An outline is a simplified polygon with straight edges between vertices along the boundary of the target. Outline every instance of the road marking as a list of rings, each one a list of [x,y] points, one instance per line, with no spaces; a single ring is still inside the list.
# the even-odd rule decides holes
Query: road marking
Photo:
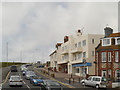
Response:
[[[0,90],[2,89],[2,84],[0,84]]]
[[[26,85],[30,90],[30,88],[26,83]]]
[[[73,86],[70,86],[57,80],[53,78],[49,78],[49,79],[54,80],[61,84],[70,88],[73,88]],[[35,71],[42,75],[46,77],[47,76],[41,73],[36,70]],[[33,69],[35,69],[34,67]]]
[[[25,84],[26,84],[24,80],[23,82]]]
[[[5,84],[8,79],[9,76],[11,72],[10,70],[9,72],[6,77],[6,78],[2,84],[2,85]]]

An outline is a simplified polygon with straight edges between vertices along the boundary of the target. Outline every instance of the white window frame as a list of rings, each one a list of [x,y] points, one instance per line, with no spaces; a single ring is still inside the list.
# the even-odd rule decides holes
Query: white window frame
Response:
[[[117,69],[115,72],[115,77],[118,78],[117,75],[119,72],[120,74],[120,70]],[[119,77],[120,77],[120,76],[119,75]]]
[[[115,62],[119,62],[119,51],[115,51]],[[116,56],[117,53],[117,58]]]
[[[108,52],[108,62],[111,62],[111,52]],[[109,55],[110,55],[110,56],[109,57]]]
[[[111,44],[111,38],[110,38],[106,38],[102,39],[102,46],[110,46]],[[108,40],[109,39],[110,41],[110,43],[108,44],[104,43],[104,40]]]
[[[102,70],[102,78],[105,72],[105,76],[106,78],[107,74],[106,70]]]
[[[116,37],[118,38],[115,38],[115,45],[120,45],[120,43],[118,43],[117,39],[120,39],[120,37]]]
[[[106,62],[106,52],[102,52],[101,55],[101,62]],[[105,53],[105,57],[104,54],[103,53]],[[105,60],[104,61],[104,59],[105,59]]]
[[[111,69],[109,69],[108,72],[108,77],[110,74],[110,79],[112,74],[111,73]]]

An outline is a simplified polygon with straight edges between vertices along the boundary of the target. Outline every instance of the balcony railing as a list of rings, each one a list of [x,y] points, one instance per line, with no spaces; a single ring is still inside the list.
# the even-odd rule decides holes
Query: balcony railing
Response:
[[[77,48],[73,48],[71,51],[72,54],[76,53],[84,51],[83,50],[83,48],[81,47],[75,47]]]
[[[69,53],[69,50],[67,49],[63,51],[62,52],[61,54],[63,55]]]

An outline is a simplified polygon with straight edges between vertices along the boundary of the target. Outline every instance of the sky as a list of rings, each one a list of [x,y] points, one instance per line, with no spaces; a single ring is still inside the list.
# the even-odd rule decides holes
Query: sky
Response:
[[[59,42],[63,42],[64,36],[69,35],[74,35],[77,30],[80,29],[84,28],[83,34],[104,34],[104,29],[107,25],[114,29],[114,33],[118,32],[118,3],[116,2],[3,2],[2,5],[2,57],[2,61],[6,61],[7,59],[6,52],[7,54],[7,47],[6,43],[8,42],[8,61],[17,62],[21,61],[24,62],[35,62],[36,60],[40,60],[43,62],[49,60],[49,56],[55,49],[55,44]]]

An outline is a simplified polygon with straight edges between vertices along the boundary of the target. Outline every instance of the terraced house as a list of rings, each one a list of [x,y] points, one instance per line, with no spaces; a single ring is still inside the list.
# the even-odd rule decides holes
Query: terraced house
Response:
[[[62,72],[70,74],[78,75],[79,76],[83,76],[84,72],[86,73],[84,74],[95,75],[95,63],[94,65],[95,59],[95,47],[97,47],[97,46],[100,42],[99,43],[100,39],[100,38],[104,37],[103,35],[95,34],[91,34],[83,35],[80,29],[76,32],[76,36],[71,35],[69,36],[65,36],[64,38],[64,42],[59,46],[60,47],[56,49],[56,53],[57,51],[58,53],[59,58],[56,58],[57,64],[56,69],[58,72]],[[52,63],[53,61],[52,56],[50,56],[50,59]],[[51,62],[51,66],[53,66],[52,64]],[[85,63],[82,62],[85,61]]]
[[[109,28],[111,27],[107,27],[103,30],[105,30],[105,37],[100,39],[100,43],[96,48],[96,69],[95,71],[96,75],[107,77],[109,79],[115,81],[119,81],[120,83],[120,33],[113,33],[113,29]]]

